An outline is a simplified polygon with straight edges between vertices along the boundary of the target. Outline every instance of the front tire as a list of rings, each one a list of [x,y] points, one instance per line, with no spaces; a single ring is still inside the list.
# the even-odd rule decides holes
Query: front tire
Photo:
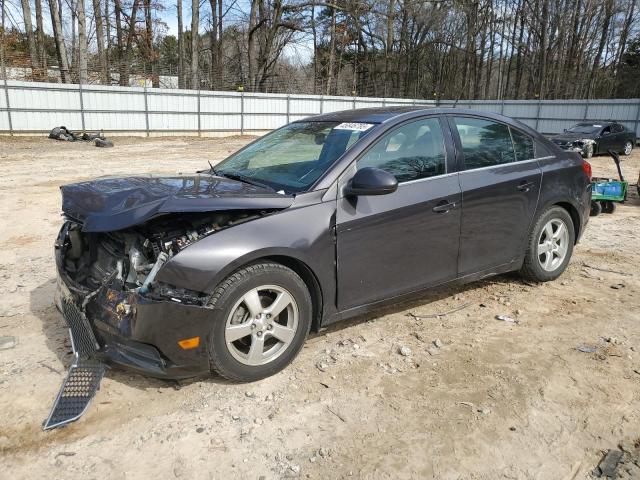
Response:
[[[529,280],[537,282],[544,282],[554,280],[564,272],[570,260],[575,240],[575,231],[572,219],[568,212],[563,207],[555,206],[545,211],[535,222],[530,234],[524,261],[521,271],[522,276]]]
[[[240,382],[252,382],[271,376],[285,368],[295,357],[302,347],[309,332],[312,318],[312,304],[310,295],[304,281],[292,270],[278,263],[266,262],[251,265],[238,270],[223,282],[215,291],[209,303],[218,315],[212,329],[210,344],[210,362],[213,371],[230,380]]]
[[[589,159],[593,157],[594,153],[594,144],[587,144],[583,151],[583,158]]]
[[[627,156],[631,154],[633,149],[633,144],[631,141],[627,141],[624,146],[623,153]]]

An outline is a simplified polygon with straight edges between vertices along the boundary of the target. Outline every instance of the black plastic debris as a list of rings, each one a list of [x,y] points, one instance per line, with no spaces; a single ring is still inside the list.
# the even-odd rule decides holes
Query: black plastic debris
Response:
[[[95,141],[95,145],[96,147],[109,148],[114,146],[113,142],[111,140],[100,138],[96,138]]]
[[[616,471],[619,463],[623,456],[623,452],[618,450],[609,450],[600,462],[594,472],[598,478],[616,478],[617,474]]]
[[[105,137],[102,132],[88,132],[78,133],[71,130],[64,126],[52,128],[49,134],[48,138],[61,141],[69,141],[73,142],[77,141],[94,142],[96,147],[112,147],[114,146],[113,142]]]

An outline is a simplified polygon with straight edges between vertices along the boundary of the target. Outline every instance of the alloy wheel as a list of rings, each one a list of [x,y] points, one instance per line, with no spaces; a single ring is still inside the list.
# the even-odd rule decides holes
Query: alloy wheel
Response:
[[[273,361],[285,352],[294,339],[298,327],[299,309],[293,296],[282,287],[274,285],[263,285],[248,291],[236,302],[227,319],[225,329],[225,340],[228,350],[234,358],[243,364],[253,366],[263,365]]]
[[[538,260],[542,268],[546,271],[551,272],[557,269],[563,262],[567,254],[569,243],[569,232],[567,227],[563,220],[555,218],[547,222],[540,234],[537,249]]]
[[[624,151],[625,155],[630,155],[632,150],[633,146],[631,142],[626,142],[625,144]]]

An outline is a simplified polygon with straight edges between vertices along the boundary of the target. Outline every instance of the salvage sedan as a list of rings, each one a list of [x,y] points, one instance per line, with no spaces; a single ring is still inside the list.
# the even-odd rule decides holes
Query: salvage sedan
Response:
[[[65,221],[55,244],[58,278],[57,305],[68,322],[75,350],[84,358],[124,366],[156,377],[182,378],[215,372],[233,381],[256,381],[282,370],[296,357],[310,331],[317,331],[334,322],[377,309],[383,304],[405,299],[438,285],[469,281],[515,270],[534,281],[555,280],[565,269],[587,221],[590,205],[590,166],[578,154],[563,151],[528,126],[503,116],[453,109],[384,108],[330,113],[291,123],[250,144],[217,165],[189,175],[137,175],[119,178],[107,177],[61,187]]]
[[[583,122],[575,125],[568,129],[565,129],[563,134],[555,135],[551,139],[555,144],[564,150],[579,152],[585,158],[591,158],[593,155],[606,153],[610,150],[630,156],[635,144],[635,133],[627,129],[621,124],[614,122]]]

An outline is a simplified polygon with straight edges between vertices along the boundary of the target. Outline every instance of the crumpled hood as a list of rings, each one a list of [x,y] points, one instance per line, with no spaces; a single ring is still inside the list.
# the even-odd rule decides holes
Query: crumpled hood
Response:
[[[595,135],[591,134],[569,133],[565,133],[557,135],[550,138],[556,143],[559,142],[565,143],[570,142],[574,142],[578,140],[589,139],[593,139]]]
[[[180,174],[171,176],[150,174],[126,177],[101,177],[94,180],[61,186],[63,212],[68,216],[83,223],[83,230],[89,232],[114,231],[142,223],[154,217],[169,213],[256,209],[285,209],[293,203],[294,197],[276,193],[272,190],[230,179],[206,174]]]

